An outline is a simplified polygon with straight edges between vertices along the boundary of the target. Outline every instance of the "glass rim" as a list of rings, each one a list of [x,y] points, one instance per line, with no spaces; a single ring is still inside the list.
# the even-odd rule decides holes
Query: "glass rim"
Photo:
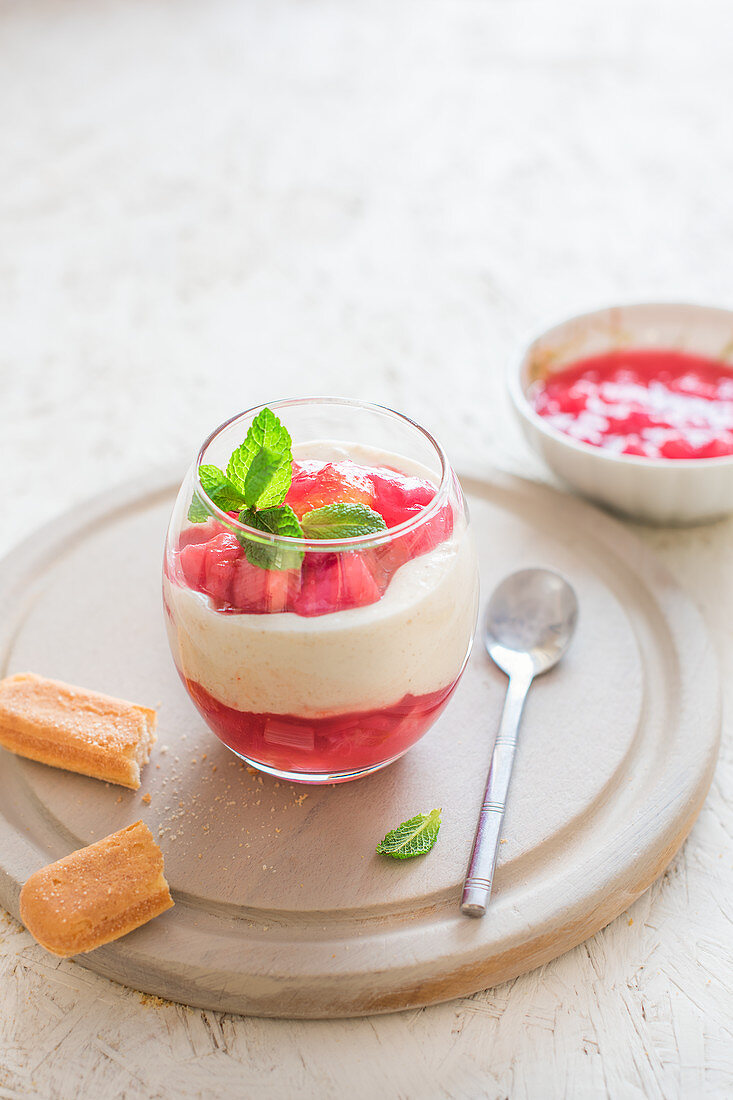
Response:
[[[328,397],[304,397],[265,402],[236,414],[222,423],[211,432],[199,449],[193,471],[194,491],[212,516],[222,522],[233,531],[241,531],[251,541],[266,545],[294,548],[308,552],[342,552],[359,549],[367,549],[385,544],[420,527],[437,514],[447,500],[452,470],[443,448],[431,433],[411,418],[387,406],[348,398]],[[416,430],[432,447],[438,456],[441,472],[440,479],[434,498],[414,516],[394,527],[374,533],[342,539],[309,539],[271,534],[249,526],[218,507],[205,492],[200,481],[199,470],[207,450],[219,435],[238,421],[246,418],[253,419],[264,407],[273,410],[309,405],[330,405],[367,411],[394,418]]]

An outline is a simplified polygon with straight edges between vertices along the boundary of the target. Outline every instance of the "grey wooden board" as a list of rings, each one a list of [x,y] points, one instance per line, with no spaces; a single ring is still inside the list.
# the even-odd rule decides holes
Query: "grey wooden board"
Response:
[[[367,779],[336,787],[303,787],[251,775],[208,731],[177,680],[165,637],[159,589],[163,539],[178,477],[163,475],[90,502],[27,540],[0,565],[0,673],[31,670],[159,707],[159,741],[136,793],[0,753],[0,902],[17,917],[20,886],[35,868],[142,817],[160,840],[177,907],[124,939],[77,959],[80,964],[138,989],[202,1007],[261,1015],[323,1017],[389,1011],[464,995],[519,974],[569,949],[617,916],[662,871],[690,829],[710,784],[720,732],[719,692],[715,657],[699,614],[645,547],[620,524],[574,498],[510,476],[464,479],[479,545],[484,596],[505,572],[536,563],[558,568],[577,586],[581,609],[578,633],[563,664],[535,684],[527,704],[490,912],[481,922],[460,916],[457,905],[506,682],[477,647],[451,706],[423,741],[393,766]],[[423,859],[399,864],[376,856],[373,848],[385,831],[407,816],[442,805],[444,824],[435,850]]]

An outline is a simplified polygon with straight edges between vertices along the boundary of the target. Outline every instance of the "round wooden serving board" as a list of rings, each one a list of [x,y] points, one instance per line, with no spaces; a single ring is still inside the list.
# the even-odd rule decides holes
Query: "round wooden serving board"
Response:
[[[250,773],[206,728],[177,679],[166,641],[160,595],[161,550],[178,479],[166,476],[87,503],[30,538],[0,565],[0,675],[30,670],[159,708],[158,740],[138,793],[0,753],[0,902],[17,917],[20,885],[36,868],[142,818],[160,841],[176,907],[126,938],[76,959],[81,965],[140,990],[205,1008],[259,1015],[302,1017],[346,1016],[419,1006],[474,992],[546,962],[594,933],[625,909],[662,871],[687,835],[707,792],[716,758],[720,719],[716,660],[699,614],[645,547],[620,524],[578,500],[529,482],[498,474],[490,479],[464,478],[480,554],[484,598],[504,573],[537,564],[561,570],[576,587],[580,604],[579,630],[563,663],[533,685],[525,712],[492,902],[482,921],[460,915],[458,903],[506,683],[478,646],[447,713],[403,759],[373,777],[334,787],[295,786]],[[444,826],[432,853],[412,861],[391,861],[373,851],[384,833],[405,818],[439,805]]]

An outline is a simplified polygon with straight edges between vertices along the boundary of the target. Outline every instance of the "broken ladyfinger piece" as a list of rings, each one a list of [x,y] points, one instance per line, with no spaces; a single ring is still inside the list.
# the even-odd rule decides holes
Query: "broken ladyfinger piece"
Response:
[[[139,822],[75,852],[35,872],[23,886],[20,897],[20,916],[31,935],[45,948],[57,956],[66,957],[86,952],[119,938],[167,910],[174,905],[165,877],[162,854],[147,826]]]
[[[50,765],[135,789],[140,787],[140,768],[148,761],[155,738],[156,711],[102,694],[28,673],[20,673],[0,681],[0,745],[14,753]]]

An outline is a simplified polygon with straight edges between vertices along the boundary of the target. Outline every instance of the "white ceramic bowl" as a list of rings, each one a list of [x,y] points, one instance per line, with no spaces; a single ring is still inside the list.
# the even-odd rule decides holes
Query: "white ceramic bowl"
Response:
[[[533,409],[526,395],[531,384],[581,358],[621,347],[672,348],[707,355],[733,364],[733,312],[717,308],[680,304],[643,304],[613,307],[572,318],[548,330],[531,343],[518,364],[509,365],[508,388],[526,438],[554,472],[582,494],[628,516],[659,524],[692,524],[711,520],[733,511],[733,457],[684,460],[649,459],[617,454],[574,440],[554,428]]]

